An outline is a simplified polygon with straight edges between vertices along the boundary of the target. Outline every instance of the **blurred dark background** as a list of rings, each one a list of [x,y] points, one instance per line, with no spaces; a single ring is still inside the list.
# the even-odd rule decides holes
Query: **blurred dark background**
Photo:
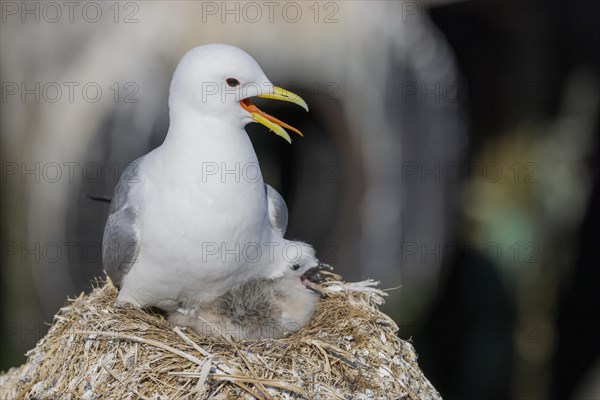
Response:
[[[518,255],[517,248],[508,246],[505,257],[486,256],[462,247],[442,267],[446,277],[426,322],[415,330],[414,339],[421,356],[421,366],[447,399],[502,399],[510,398],[553,399],[600,399],[599,339],[600,281],[600,193],[598,91],[600,44],[600,3],[592,1],[558,2],[533,2],[493,1],[476,3],[459,3],[431,10],[431,16],[454,50],[458,66],[468,85],[467,115],[470,141],[468,159],[473,162],[480,160],[520,160],[523,167],[530,161],[530,180],[524,177],[520,186],[513,181],[500,184],[478,186],[463,181],[473,198],[464,205],[460,227],[462,234],[476,241],[481,231],[501,244],[503,234],[510,241],[529,236]],[[581,199],[578,218],[569,220],[563,216],[573,213],[574,204],[566,199],[574,181],[584,179],[584,188],[570,195]],[[510,193],[510,198],[496,198],[504,189]],[[474,216],[472,204],[486,215]],[[576,130],[588,129],[585,140]]]
[[[3,1],[0,42],[2,195],[1,247],[0,370],[25,362],[24,353],[43,336],[50,321],[67,297],[91,290],[91,279],[102,275],[99,248],[108,206],[82,198],[84,194],[110,195],[125,164],[161,144],[168,127],[167,92],[172,71],[185,50],[203,43],[224,42],[238,45],[255,57],[271,80],[303,96],[312,110],[306,115],[286,105],[266,104],[262,108],[306,133],[291,146],[255,125],[247,127],[260,159],[265,179],[280,191],[290,207],[289,236],[315,244],[320,256],[350,280],[374,278],[393,288],[384,310],[398,322],[400,338],[413,340],[422,369],[445,399],[600,399],[600,232],[599,106],[600,102],[600,2],[592,1],[377,2],[320,2],[318,15],[303,2],[301,18],[276,13],[274,21],[258,18],[238,2],[227,3],[240,15],[222,14],[214,2],[121,2],[116,9],[102,8],[102,19],[75,13],[74,20],[57,19],[38,1],[39,11],[23,14],[23,3]],[[79,90],[93,82],[104,95],[98,102]],[[66,82],[77,82],[73,101],[69,100]],[[55,82],[63,94],[55,99]]]

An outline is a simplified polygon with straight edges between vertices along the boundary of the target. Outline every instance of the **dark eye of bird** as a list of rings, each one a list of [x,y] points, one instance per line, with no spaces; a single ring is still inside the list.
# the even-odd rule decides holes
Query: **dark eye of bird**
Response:
[[[296,264],[295,263],[292,267],[293,270],[295,271],[299,269],[300,267],[300,265]]]
[[[236,87],[240,85],[240,83],[237,79],[233,78],[229,78],[225,80],[229,87]]]

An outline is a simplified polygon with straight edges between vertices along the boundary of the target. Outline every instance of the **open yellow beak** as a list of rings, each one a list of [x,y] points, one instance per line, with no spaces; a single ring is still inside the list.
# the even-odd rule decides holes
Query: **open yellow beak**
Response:
[[[303,136],[299,130],[260,110],[247,98],[240,101],[240,105],[251,114],[253,120],[265,126],[279,136],[285,139],[289,143],[291,143],[291,138],[284,128],[286,128],[293,131],[301,136]],[[286,101],[299,105],[308,111],[308,107],[305,101],[299,96],[279,87],[273,86],[274,91],[271,93],[258,95],[257,97]]]

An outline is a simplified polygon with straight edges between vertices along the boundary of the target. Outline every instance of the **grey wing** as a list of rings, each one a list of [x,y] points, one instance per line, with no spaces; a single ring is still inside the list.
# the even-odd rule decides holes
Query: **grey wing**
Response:
[[[137,182],[139,159],[129,164],[124,170],[115,189],[109,212],[108,219],[104,230],[102,255],[104,269],[115,285],[120,288],[123,279],[136,261],[139,250],[138,214],[135,208],[128,204],[128,196],[131,186]]]
[[[288,211],[286,203],[282,197],[274,188],[267,184],[265,184],[265,189],[267,194],[269,221],[272,229],[283,237],[286,233],[288,222]]]

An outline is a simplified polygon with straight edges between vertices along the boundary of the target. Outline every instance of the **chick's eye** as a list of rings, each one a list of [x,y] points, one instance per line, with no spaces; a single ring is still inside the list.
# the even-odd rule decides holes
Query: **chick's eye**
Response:
[[[229,78],[225,80],[229,87],[236,87],[240,85],[240,83],[237,79],[233,78]]]
[[[293,264],[295,265],[292,265],[292,269],[295,271],[299,269],[300,267],[301,266],[297,264]]]

